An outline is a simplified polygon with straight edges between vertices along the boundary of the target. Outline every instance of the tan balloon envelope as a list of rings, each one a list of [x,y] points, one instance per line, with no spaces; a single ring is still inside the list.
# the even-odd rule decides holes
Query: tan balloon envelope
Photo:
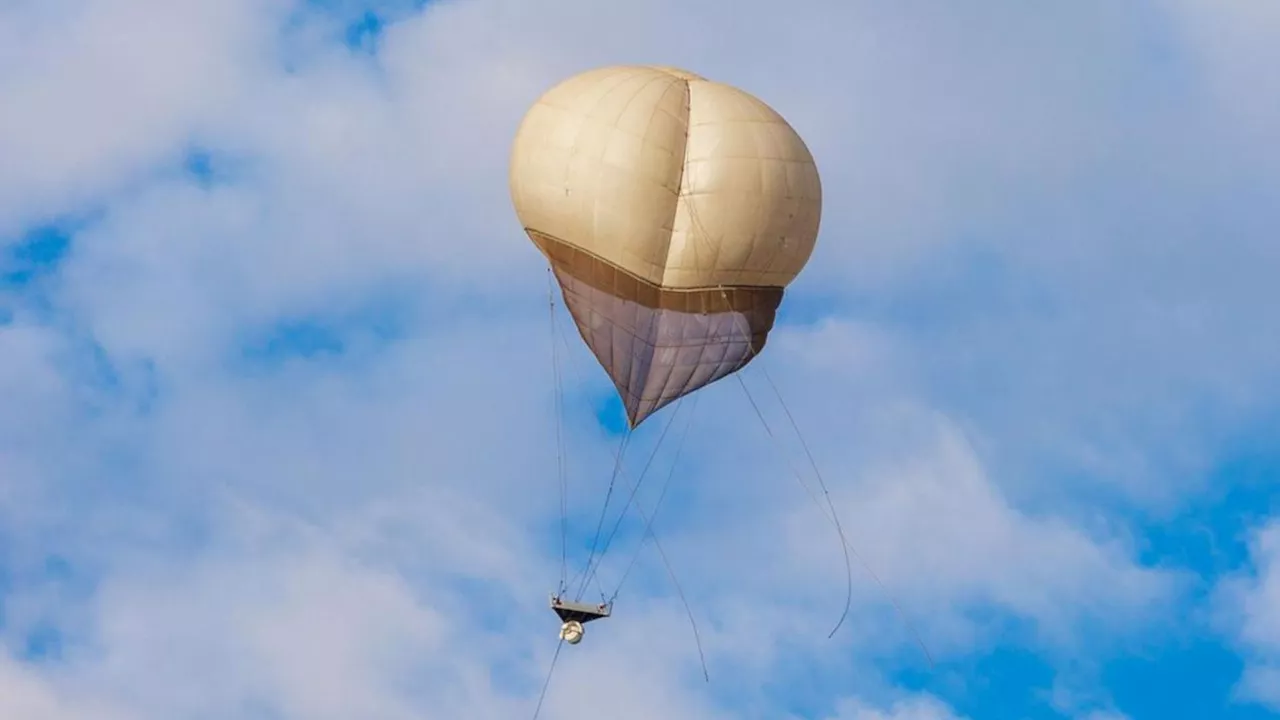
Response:
[[[580,333],[618,388],[632,428],[662,407],[743,367],[763,348],[787,284],[800,272],[814,249],[821,213],[821,186],[814,160],[801,138],[777,112],[744,91],[669,67],[618,66],[589,71],[564,81],[544,94],[526,114],[515,139],[510,166],[510,187],[517,214],[528,235],[549,260]]]

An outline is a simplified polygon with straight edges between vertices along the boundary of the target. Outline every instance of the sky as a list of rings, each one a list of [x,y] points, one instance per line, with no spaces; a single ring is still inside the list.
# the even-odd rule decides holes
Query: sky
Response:
[[[626,515],[599,571],[601,592],[619,590],[613,614],[559,654],[540,717],[837,720],[1253,720],[1280,716],[1280,342],[1271,314],[1280,302],[1280,6],[1251,0],[1013,1],[655,0],[643,3],[577,0],[0,0],[0,705],[0,717],[24,720],[531,718],[557,645],[558,622],[546,602],[561,576],[560,461],[565,465],[569,574],[585,563],[619,442],[620,405],[562,310],[549,320],[546,265],[516,223],[505,176],[510,143],[525,109],[560,79],[601,64],[673,65],[744,88],[778,109],[808,142],[824,178],[824,215],[817,250],[788,294],[766,352],[745,371],[646,421],[628,450],[618,496],[656,459],[637,496],[659,543],[646,542],[639,514]],[[808,444],[854,551],[849,616],[831,639],[847,594],[845,561],[802,446]],[[553,349],[565,373],[559,424]]]

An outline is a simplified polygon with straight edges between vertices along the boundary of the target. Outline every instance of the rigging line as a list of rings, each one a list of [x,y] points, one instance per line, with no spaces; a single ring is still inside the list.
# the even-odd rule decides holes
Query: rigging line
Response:
[[[759,368],[778,401],[796,436],[813,471],[822,492],[827,497],[828,505],[835,518],[835,509],[819,466],[806,439],[773,378],[764,364],[760,364]]]
[[[676,469],[686,441],[693,424],[695,414],[700,396],[694,395],[686,424],[676,448],[670,468],[652,512],[647,521],[641,538],[640,545],[634,553],[615,590],[607,602],[612,603],[617,597],[637,562],[643,545],[651,536],[655,537],[653,529],[653,525],[671,484]]]
[[[810,485],[785,451],[776,435],[772,431],[771,427],[763,418],[763,414],[753,396],[746,387],[743,387],[745,396],[761,423],[766,433],[773,442],[778,453],[782,457],[793,477],[820,511],[823,517],[829,522],[835,522],[828,508],[824,506],[816,491]],[[740,383],[745,384],[742,379],[738,378]]]
[[[581,586],[578,593],[574,597],[574,602],[580,602],[582,597],[585,593],[586,587],[590,582],[594,582],[597,590],[599,591],[602,603],[606,597],[605,588],[598,573],[588,577],[587,572],[590,568],[584,568],[581,571],[575,572],[571,579],[565,586],[565,591],[575,585],[579,585],[579,580],[582,580]],[[600,562],[598,562],[593,566],[598,570]]]
[[[844,608],[838,621],[828,635],[828,639],[833,637],[846,619],[850,611],[852,600],[852,578],[850,548],[829,495],[826,496],[832,515],[828,518],[833,521],[840,539],[846,567],[846,596]],[[763,414],[740,374],[735,375],[751,406],[764,428],[766,433],[779,447],[779,452],[785,455],[777,438],[765,419]],[[812,498],[812,493],[788,459],[788,464],[798,480]],[[823,490],[825,494],[825,484]]]
[[[686,596],[666,553],[656,534],[650,533],[651,538],[670,579],[678,594],[692,629],[705,681],[709,683],[709,674],[696,620]],[[646,521],[646,525],[651,527],[653,521],[651,516],[646,514],[638,499],[632,504],[640,515]],[[568,339],[562,325],[557,323],[558,334],[568,350]],[[626,472],[625,467],[621,467],[620,473],[625,482],[629,482]],[[580,382],[582,378],[576,366],[571,366],[575,375]],[[626,444],[624,439],[623,447],[619,449],[618,457],[619,463]],[[607,433],[603,428],[599,428],[603,437],[607,438]],[[694,400],[695,405],[699,398],[695,395]]]
[[[579,601],[583,594],[589,581],[586,574],[590,573],[600,539],[609,504],[615,489],[616,483],[620,474],[623,470],[623,460],[634,430],[629,425],[620,444],[604,502],[589,553],[582,583],[577,594]]]
[[[604,602],[606,597],[605,587],[598,574],[591,580],[595,583],[596,589],[600,592],[601,601]],[[584,578],[584,570],[574,574],[566,588],[579,584],[579,580]],[[583,591],[576,595],[574,599],[575,602],[580,602],[582,596],[585,592],[585,588]]]
[[[888,599],[927,660],[932,670],[935,666],[935,662],[925,643],[896,597],[889,589],[864,557],[849,544],[840,524],[838,515],[823,478],[814,462],[814,471],[831,513],[828,519],[835,523],[841,538],[847,564],[851,553]],[[778,442],[744,381],[739,376],[739,383],[770,438]],[[819,503],[818,499],[791,464],[792,471],[815,503]],[[784,409],[788,410],[779,391],[778,398]],[[796,426],[797,433],[801,440],[802,445],[807,445]],[[839,626],[838,624],[828,637],[832,637]],[[848,603],[844,614],[848,613]]]
[[[561,542],[561,557],[559,593],[563,593],[567,588],[568,542],[568,517],[566,453],[563,424],[564,402],[564,386],[558,346],[556,342],[556,308],[554,282],[552,271],[549,266],[547,270],[549,317],[551,336],[552,362],[555,390],[554,406],[558,481],[559,492]]]
[[[541,690],[532,718],[532,720],[537,720],[546,697],[551,680],[561,651],[565,642],[562,637],[558,643]]]
[[[807,441],[774,380],[765,366],[761,365],[760,370],[774,393],[801,445],[830,508],[837,523],[836,511],[828,491],[828,487]],[[853,547],[848,547],[890,600],[905,624],[914,637],[932,668],[934,661],[923,641],[908,619],[906,614],[895,596],[891,594],[867,561],[862,558]]]
[[[682,587],[668,558],[655,534],[653,538],[655,547],[659,554],[670,579],[678,594],[691,626],[705,682],[709,683],[709,674],[697,624],[690,605]],[[641,509],[637,504],[637,510]]]
[[[619,515],[599,552],[599,560],[592,572],[593,576],[599,568],[601,563],[626,516],[627,512],[635,501],[638,492],[661,447],[663,441],[674,424],[683,406],[683,397],[676,401],[675,409],[669,416],[649,456],[647,461],[631,489],[627,501]]]
[[[709,674],[696,620],[683,588],[676,575],[674,568],[656,535],[651,533],[655,548],[658,552],[663,564],[683,606],[692,629],[705,681],[709,683]],[[632,505],[641,516],[647,526],[651,528],[656,513],[646,513],[640,502],[636,500]],[[624,483],[631,484],[624,470],[621,476]]]
[[[586,564],[581,572],[582,582],[576,595],[579,601],[589,582],[589,576],[595,557],[609,506],[616,487],[618,476],[623,470],[624,458],[632,437],[632,429],[628,427],[619,445],[619,449],[615,455],[615,463],[591,545],[590,550]],[[576,582],[579,575],[575,573],[574,582]]]

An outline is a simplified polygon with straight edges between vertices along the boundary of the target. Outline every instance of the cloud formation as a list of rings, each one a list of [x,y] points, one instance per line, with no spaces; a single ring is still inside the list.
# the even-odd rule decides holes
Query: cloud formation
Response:
[[[1098,664],[1163,637],[1208,577],[1153,549],[1145,523],[1177,515],[1213,492],[1210,473],[1237,438],[1280,406],[1280,335],[1266,332],[1275,303],[1278,86],[1267,79],[1275,14],[1254,3],[1184,1],[1159,10],[1090,0],[1051,12],[1010,2],[777,3],[463,0],[451,3],[21,0],[0,6],[0,269],[0,717],[25,718],[507,718],[532,711],[554,648],[555,621],[543,603],[559,572],[560,542],[545,269],[511,215],[505,177],[509,140],[526,106],[560,77],[594,65],[631,61],[679,65],[744,87],[776,106],[808,140],[823,172],[827,209],[815,260],[793,289],[766,358],[742,376],[779,442],[771,442],[733,378],[701,392],[687,446],[654,527],[696,618],[713,683],[705,684],[684,608],[639,522],[627,523],[600,573],[609,590],[639,552],[614,616],[559,659],[545,717],[825,717],[843,720],[957,720],[991,713],[975,664],[1015,651],[1051,669],[1029,680],[1003,665],[986,668],[1028,717],[1124,717],[1108,703],[1066,708],[1042,701],[1058,664]],[[599,429],[611,390],[573,337],[568,338],[569,521],[578,562],[599,511],[616,438]],[[1256,536],[1252,575],[1217,596],[1249,664],[1241,697],[1274,704],[1273,528]],[[839,635],[826,642],[846,590],[839,540],[792,473],[823,497],[769,383],[776,381],[813,451],[852,544],[886,588],[854,562],[852,614]],[[665,420],[657,417],[638,437],[632,479]],[[638,496],[652,509],[670,447]],[[929,671],[912,636],[917,633],[938,663]]]
[[[1218,608],[1221,621],[1248,655],[1248,661],[1235,691],[1239,699],[1258,702],[1280,711],[1280,522],[1272,521],[1253,533],[1250,548],[1251,571],[1225,580],[1218,589]]]

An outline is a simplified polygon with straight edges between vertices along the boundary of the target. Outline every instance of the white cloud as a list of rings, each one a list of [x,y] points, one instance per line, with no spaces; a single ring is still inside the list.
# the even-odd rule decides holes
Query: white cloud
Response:
[[[1083,628],[1102,622],[1115,637],[1144,632],[1170,619],[1159,608],[1172,606],[1183,581],[1177,572],[1137,567],[1129,538],[1120,528],[1099,526],[1085,530],[1049,512],[1026,513],[1014,506],[990,476],[983,460],[957,422],[912,400],[904,384],[892,384],[901,369],[894,360],[903,354],[890,340],[828,324],[812,331],[783,333],[767,362],[810,446],[818,448],[817,459],[851,543],[904,606],[933,652],[947,654],[1008,636],[1009,628],[968,617],[969,611],[994,607],[1031,622],[1031,634],[1051,647],[1071,646]],[[750,509],[738,529],[723,539],[740,545],[731,561],[723,552],[703,553],[702,578],[729,563],[738,577],[750,577],[749,565],[768,568],[752,586],[753,591],[803,602],[811,625],[815,607],[823,607],[823,623],[843,588],[844,574],[838,539],[791,474],[798,470],[815,493],[818,489],[807,461],[763,376],[746,371],[752,393],[782,445],[744,454],[742,442],[765,437],[744,399],[725,400],[724,438],[712,461],[735,479],[715,485],[718,493],[731,493],[735,486],[759,487],[770,504]],[[859,631],[909,642],[900,619],[879,613]],[[859,603],[883,608],[884,596],[858,565],[854,567]],[[831,366],[830,357],[843,357],[850,336],[861,340],[845,369]],[[867,637],[857,639],[859,647],[874,647]],[[818,373],[821,383],[804,383]],[[742,394],[730,386],[723,395]],[[849,404],[832,398],[858,398]]]
[[[7,717],[22,718],[32,720],[71,720],[90,716],[104,720],[124,720],[134,717],[94,698],[85,698],[49,680],[39,672],[7,657],[0,657],[0,711]]]
[[[63,554],[90,589],[52,603],[31,587],[7,595],[7,607],[37,608],[4,629],[10,648],[50,614],[69,636],[61,662],[0,664],[0,716],[44,718],[250,717],[271,707],[288,717],[509,717],[527,710],[549,659],[555,621],[541,603],[558,563],[542,267],[509,212],[505,175],[509,139],[527,103],[562,75],[603,62],[664,62],[744,85],[778,107],[816,148],[830,198],[820,252],[788,302],[795,307],[833,298],[835,320],[777,332],[766,360],[816,450],[851,538],[905,605],[932,651],[955,659],[1007,639],[1004,623],[1031,626],[1015,639],[1049,652],[1096,647],[1096,626],[1120,640],[1158,624],[1179,590],[1177,573],[1139,566],[1124,527],[1100,521],[1077,484],[1045,480],[1083,468],[1097,484],[1134,482],[1133,496],[1184,502],[1188,480],[1171,471],[1198,467],[1213,450],[1188,410],[1205,400],[1232,423],[1275,400],[1280,345],[1256,330],[1274,293],[1256,228],[1216,239],[1171,230],[1216,219],[1223,207],[1182,203],[1234,171],[1199,180],[1202,146],[1179,153],[1191,124],[1159,125],[1121,100],[1148,71],[1129,39],[1146,34],[1143,18],[1108,2],[1049,13],[1004,2],[963,11],[923,2],[886,4],[750,3],[449,2],[388,27],[376,59],[354,56],[331,41],[336,21],[303,13],[286,33],[286,2],[8,2],[0,11],[0,96],[17,99],[0,128],[0,237],[50,215],[102,208],[45,291],[54,315],[18,304],[18,322],[0,326],[0,502],[15,564],[37,566],[50,551]],[[900,623],[856,566],[855,611],[843,635],[822,644],[845,588],[834,542],[729,380],[705,392],[688,463],[658,529],[694,603],[716,685],[703,687],[682,611],[648,550],[616,616],[562,658],[546,717],[585,716],[723,717],[785,666],[864,667],[914,650]],[[238,346],[286,319],[355,315],[386,300],[405,316],[389,342],[358,330],[343,357],[251,367]],[[588,405],[608,392],[595,368],[572,402],[574,527],[590,525],[608,460]],[[959,720],[941,699],[918,695],[884,705],[847,702],[840,720]],[[222,177],[209,188],[176,174],[187,148],[205,147]],[[115,388],[90,381],[79,346],[91,339],[123,377]],[[1101,25],[1117,29],[1081,55],[1078,35]],[[628,537],[605,566],[612,579],[634,546]],[[848,678],[835,678],[819,692],[849,694]],[[788,430],[779,409],[766,402],[775,431]],[[707,32],[728,15],[735,32]]]
[[[1272,521],[1253,532],[1250,544],[1251,572],[1223,580],[1217,591],[1219,619],[1224,628],[1244,651],[1248,660],[1235,691],[1242,700],[1257,702],[1280,711],[1280,521]]]
[[[0,92],[6,99],[6,111],[0,118],[0,156],[7,158],[0,174],[0,234],[7,235],[25,223],[99,199],[103,193],[123,188],[166,159],[196,131],[243,101],[240,92],[269,51],[283,2],[181,0],[177,2],[136,3],[42,0],[5,3],[0,20]]]
[[[841,703],[839,713],[830,720],[964,720],[963,716],[958,715],[948,706],[936,698],[928,695],[918,695],[912,697],[896,700],[887,707],[876,707],[859,700],[848,701]]]

